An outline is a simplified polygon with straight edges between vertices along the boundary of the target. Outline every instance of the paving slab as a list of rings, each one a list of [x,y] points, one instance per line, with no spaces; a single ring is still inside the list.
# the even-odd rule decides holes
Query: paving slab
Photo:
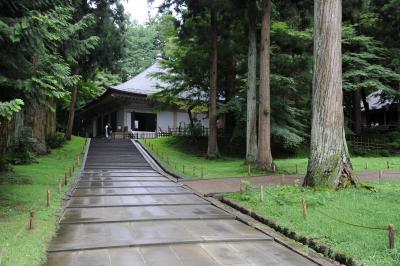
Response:
[[[211,204],[188,189],[155,171],[131,142],[122,140],[107,142],[98,138],[91,142],[84,169],[81,173],[60,221],[60,227],[48,250],[47,266],[83,265],[108,265],[112,266],[137,265],[280,265],[313,265],[310,261],[276,244],[271,237],[237,220],[230,214]]]
[[[154,246],[90,250],[75,252],[61,252],[50,254],[48,259],[47,266],[56,266],[60,265],[71,266],[102,265],[116,265],[120,266],[143,265],[171,266],[180,265],[200,266],[217,265],[244,265],[248,266],[252,265],[269,266],[304,265],[304,266],[315,265],[310,261],[302,257],[271,241],[266,241],[248,242],[244,241],[241,242],[203,243],[181,244]],[[93,263],[94,259],[96,263]]]
[[[154,188],[148,187],[150,188],[86,188],[78,189],[80,188],[74,190],[73,197],[80,196],[78,197],[85,196],[93,196],[122,195],[136,195],[159,194],[180,194],[191,193],[190,191],[182,187],[162,187]]]
[[[212,205],[165,205],[163,206],[146,206],[124,207],[117,207],[109,208],[111,207],[88,208],[67,208],[62,219],[61,223],[90,223],[109,222],[132,221],[170,220],[209,219],[233,219],[234,217],[226,212]]]
[[[108,207],[123,206],[141,206],[164,205],[202,205],[210,203],[201,198],[193,194],[169,194],[165,195],[140,195],[118,196],[101,196],[79,197],[72,197],[68,206],[76,208],[79,207],[103,207],[110,206]]]
[[[98,187],[111,188],[120,188],[124,187],[128,188],[133,187],[173,187],[182,186],[182,184],[170,181],[164,180],[166,181],[150,181],[152,182],[144,181],[145,182],[139,181],[93,181],[89,182],[81,181],[77,183],[77,188],[94,188]]]
[[[82,177],[149,177],[154,176],[161,177],[163,176],[158,173],[153,171],[144,171],[140,172],[136,171],[138,172],[102,172],[92,173],[88,172],[82,173]]]
[[[138,176],[134,177],[81,177],[78,182],[82,183],[85,182],[151,182],[155,181],[162,182],[171,182],[171,180],[165,177],[159,176]]]
[[[69,251],[85,249],[93,249],[111,247],[121,247],[162,244],[185,243],[236,241],[253,240],[272,240],[272,238],[236,220],[175,220],[166,222],[162,221],[129,222],[115,223],[77,224],[61,224],[58,233],[58,237],[53,240],[48,251]]]

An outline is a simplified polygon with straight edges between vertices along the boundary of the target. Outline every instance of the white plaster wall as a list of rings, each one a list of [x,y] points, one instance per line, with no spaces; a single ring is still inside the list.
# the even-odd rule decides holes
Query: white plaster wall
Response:
[[[174,113],[171,111],[162,111],[157,113],[157,130],[161,130],[166,131],[168,130],[168,127],[173,128],[174,122]]]
[[[117,130],[119,126],[121,131],[122,129],[123,131],[124,123],[124,112],[121,108],[121,110],[118,110],[117,113],[117,120],[116,122],[117,126]]]
[[[131,129],[131,112],[129,111],[125,111],[126,117],[125,124],[123,125],[128,127],[128,130]]]
[[[190,123],[189,114],[188,116],[187,112],[179,111],[177,113],[177,127],[182,126],[182,127],[184,126],[188,126],[186,125],[190,124]]]
[[[201,123],[203,126],[208,128],[209,124],[208,114],[202,113],[197,113],[196,115],[195,113],[195,118],[196,116],[197,120],[201,121]]]
[[[178,111],[177,114],[177,127],[181,126],[190,124],[190,121],[188,113],[183,111]],[[209,121],[207,117],[207,114],[197,113],[193,113],[193,117],[200,121],[201,123],[204,127],[208,127]]]

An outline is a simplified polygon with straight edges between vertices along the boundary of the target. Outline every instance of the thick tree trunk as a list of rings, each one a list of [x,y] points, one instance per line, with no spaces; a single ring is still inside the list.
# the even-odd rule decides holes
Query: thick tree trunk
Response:
[[[191,128],[193,131],[195,124],[194,126],[194,121],[192,113],[192,111],[194,107],[192,104],[191,107],[190,105],[187,111],[189,118]]]
[[[400,129],[400,98],[399,101],[396,106],[397,106],[397,125]]]
[[[71,102],[70,108],[68,121],[66,133],[66,138],[67,140],[71,140],[72,133],[74,121],[75,112],[77,97],[78,90],[78,86],[76,85],[74,85],[72,89]]]
[[[361,118],[361,94],[360,89],[356,89],[353,93],[353,119],[354,127],[353,129],[355,133],[359,135],[362,131]]]
[[[371,124],[370,117],[370,111],[369,104],[367,100],[367,97],[365,89],[360,89],[361,97],[363,104],[365,112],[366,122],[366,126],[367,128],[370,127],[370,122]]]
[[[260,58],[260,69],[259,108],[258,155],[258,164],[261,169],[272,171],[273,167],[273,164],[271,152],[271,139],[270,116],[271,111],[270,104],[270,32],[271,10],[271,0],[262,0],[261,4],[262,14],[261,39]]]
[[[256,90],[257,58],[257,47],[256,40],[257,42],[256,31],[256,17],[257,9],[256,2],[252,0],[249,4],[248,11],[249,33],[248,64],[248,79],[247,102],[246,141],[246,160],[248,163],[252,163],[256,162],[257,158],[257,109],[256,94]]]
[[[207,158],[212,159],[219,157],[219,154],[217,140],[217,118],[216,114],[217,108],[217,22],[216,13],[213,9],[211,12],[211,40],[210,63],[210,93],[209,116],[209,130],[208,143]]]
[[[345,187],[355,185],[356,183],[352,176],[352,168],[345,138],[344,127],[342,80],[341,24],[342,14],[341,4],[341,0],[314,0],[314,70],[312,104],[312,123],[310,157],[308,163],[307,174],[305,178],[304,185],[308,186],[335,187]]]
[[[2,117],[0,117],[0,162],[0,172],[7,170],[5,158],[6,151],[8,138],[9,132],[9,128],[8,123],[10,122],[6,119]]]

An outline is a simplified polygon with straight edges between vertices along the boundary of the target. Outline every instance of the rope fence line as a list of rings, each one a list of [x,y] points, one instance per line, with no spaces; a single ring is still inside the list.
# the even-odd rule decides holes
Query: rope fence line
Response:
[[[377,227],[359,224],[354,223],[343,220],[332,216],[316,208],[310,208],[311,210],[316,212],[329,219],[340,223],[355,227],[360,228],[377,231],[387,231],[389,234],[389,245],[391,250],[395,249],[394,248],[394,234],[400,235],[400,230],[395,230],[393,224],[389,224],[387,227],[381,226],[383,227]],[[241,192],[248,190],[254,192],[259,192],[261,201],[264,202],[265,194],[267,194],[267,197],[270,196],[276,200],[280,197],[271,193],[270,193],[262,186],[258,189],[252,186],[249,182],[241,180],[240,189]],[[302,203],[303,207],[303,211],[304,219],[307,219],[307,205],[306,201],[304,197],[302,197],[300,202]],[[263,190],[261,193],[261,188]],[[244,188],[241,187],[244,186]]]

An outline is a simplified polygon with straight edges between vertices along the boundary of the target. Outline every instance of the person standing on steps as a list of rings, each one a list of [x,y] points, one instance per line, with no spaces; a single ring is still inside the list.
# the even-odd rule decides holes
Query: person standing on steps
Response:
[[[110,141],[112,137],[112,128],[110,124],[111,123],[107,123],[105,127],[105,130],[106,138],[109,142]]]

